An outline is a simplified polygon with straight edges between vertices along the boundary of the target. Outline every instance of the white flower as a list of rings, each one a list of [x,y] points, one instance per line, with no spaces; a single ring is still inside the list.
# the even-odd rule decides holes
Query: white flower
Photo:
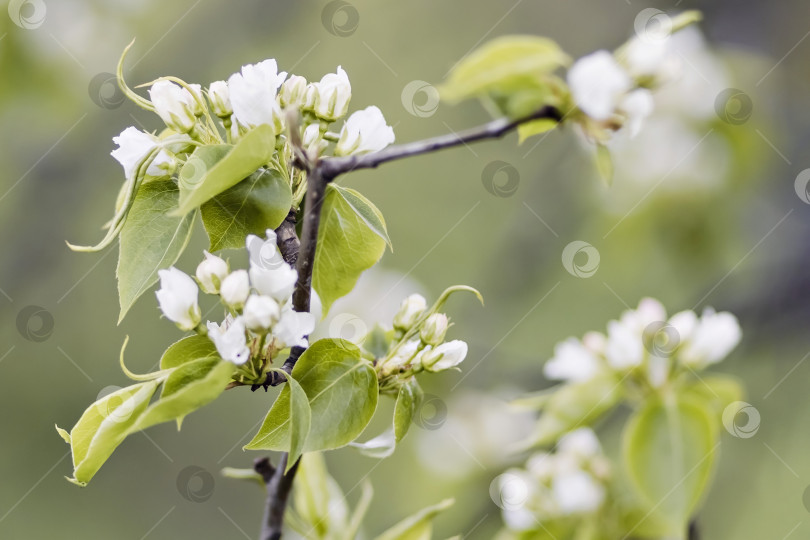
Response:
[[[447,332],[449,324],[447,316],[442,313],[434,313],[428,317],[420,331],[421,340],[428,345],[436,346],[442,343]]]
[[[464,341],[454,340],[443,344],[429,351],[425,351],[422,357],[422,364],[428,372],[437,372],[447,370],[460,364],[466,357],[468,349],[467,345]]]
[[[258,295],[250,295],[245,303],[243,311],[243,319],[248,329],[258,332],[267,330],[280,320],[281,312],[280,307],[276,301],[268,296]]]
[[[698,324],[689,338],[683,345],[679,352],[681,361],[688,365],[695,367],[704,367],[709,364],[717,363],[726,357],[738,344],[742,336],[739,324],[735,316],[727,312],[717,313],[708,307],[704,312]]]
[[[674,328],[679,343],[682,344],[691,338],[691,336],[698,324],[698,318],[694,311],[690,310],[685,310],[674,315],[668,320],[667,324]]]
[[[244,364],[250,357],[250,351],[247,345],[244,322],[241,317],[233,318],[230,314],[220,326],[211,321],[207,321],[208,336],[214,343],[218,352],[223,359],[238,365]]]
[[[394,327],[400,330],[406,331],[412,327],[425,310],[427,306],[426,299],[422,296],[418,294],[413,294],[403,300],[398,311],[393,320]]]
[[[346,72],[339,65],[336,72],[324,75],[320,81],[314,85],[316,92],[314,107],[314,111],[317,116],[328,121],[334,121],[342,117],[347,113],[349,102],[351,98],[351,86]]]
[[[119,146],[110,153],[123,167],[127,179],[132,179],[136,173],[141,161],[154,149],[158,146],[159,139],[153,135],[143,132],[130,125],[116,137],[112,137],[113,142]],[[146,174],[152,176],[162,176],[167,174],[175,160],[165,151],[161,150],[147,168]]]
[[[275,268],[286,264],[277,247],[277,238],[275,232],[271,229],[266,229],[266,239],[262,239],[255,235],[248,235],[246,239],[246,247],[249,253],[249,259],[251,267],[256,266],[263,268]]]
[[[607,345],[605,351],[605,356],[608,363],[613,369],[620,370],[630,369],[641,365],[643,359],[644,351],[642,335],[635,324],[631,321],[626,320],[620,321],[613,320],[608,323]]]
[[[668,36],[664,39],[644,40],[637,37],[630,40],[627,45],[621,53],[621,59],[626,66],[631,76],[638,78],[652,78],[657,85],[671,81],[679,76],[682,69],[682,61],[675,52],[672,37]]]
[[[552,481],[552,494],[561,514],[566,515],[594,512],[600,508],[605,499],[605,488],[588,473],[581,470],[574,470],[556,474]]]
[[[159,270],[160,288],[156,293],[160,308],[166,317],[177,324],[182,330],[192,330],[200,323],[201,314],[198,302],[198,288],[193,279],[183,272],[174,267],[168,269]]]
[[[313,123],[306,127],[303,133],[302,140],[302,144],[308,151],[319,155],[328,145],[328,142],[323,139],[320,130],[319,124]]]
[[[198,266],[195,273],[198,280],[203,291],[209,294],[218,294],[222,282],[229,273],[228,263],[221,258],[212,254],[207,251],[204,251],[205,258]]]
[[[208,92],[208,96],[211,107],[215,115],[221,118],[229,116],[234,112],[230,100],[230,93],[228,85],[225,81],[215,81],[209,85]]]
[[[598,121],[607,120],[612,116],[620,100],[632,87],[631,78],[617,62],[611,53],[601,50],[581,58],[570,68],[567,78],[574,100],[579,108],[590,117]]]
[[[582,459],[588,459],[596,456],[601,453],[601,446],[597,437],[591,428],[580,428],[568,433],[561,438],[558,443],[558,452],[565,454],[570,454],[578,457]]]
[[[149,95],[157,113],[168,127],[179,133],[187,133],[193,128],[196,122],[195,109],[195,99],[188,90],[170,81],[163,80],[155,83],[149,90]]]
[[[248,272],[240,269],[233,272],[223,279],[220,288],[220,295],[222,299],[227,305],[238,309],[242,307],[249,296],[250,290],[250,282]]]
[[[303,103],[305,98],[305,94],[307,87],[307,82],[304,77],[296,75],[291,75],[281,86],[279,93],[279,99],[281,104],[286,107],[299,105]]]
[[[205,102],[201,86],[200,84],[188,84],[188,90],[192,97],[192,103],[193,111],[196,117],[202,116],[204,113],[204,106]]]
[[[289,347],[296,346],[307,347],[307,337],[314,330],[315,324],[315,318],[313,314],[309,313],[299,313],[288,307],[282,311],[280,321],[273,327],[273,335],[280,343],[280,347]]]
[[[652,113],[654,106],[652,95],[650,91],[646,89],[637,89],[626,95],[621,101],[618,108],[626,116],[625,125],[628,128],[630,137],[635,137],[641,129],[644,119]]]
[[[578,340],[572,337],[556,345],[553,358],[546,362],[543,369],[545,377],[551,380],[561,380],[575,382],[580,382],[589,380],[600,371],[600,362],[593,352],[587,348]]]
[[[356,155],[379,151],[395,141],[395,136],[392,127],[388,126],[382,113],[378,107],[372,106],[354,113],[347,119],[341,131],[340,136],[335,148],[335,156]]]
[[[283,127],[281,111],[276,99],[278,89],[286,77],[287,72],[278,72],[276,61],[272,58],[256,64],[251,64],[243,66],[240,73],[232,74],[228,80],[229,95],[234,115],[241,125],[252,127],[265,124],[273,126],[277,135],[281,132]]]
[[[253,286],[262,294],[267,295],[273,298],[281,304],[287,302],[294,290],[298,278],[297,271],[285,263],[276,267],[265,268],[258,266],[251,265],[250,271],[250,280]]]
[[[420,354],[416,354],[421,344],[420,339],[413,339],[400,346],[395,355],[388,359],[385,364],[389,370],[403,366],[409,363],[416,364],[420,362],[422,354],[430,349],[430,346],[423,350]]]

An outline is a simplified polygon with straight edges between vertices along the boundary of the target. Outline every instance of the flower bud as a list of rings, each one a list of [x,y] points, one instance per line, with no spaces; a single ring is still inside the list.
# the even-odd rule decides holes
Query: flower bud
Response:
[[[225,304],[233,308],[238,309],[242,307],[249,296],[250,288],[249,276],[246,270],[236,270],[223,279],[220,288],[220,294]]]
[[[314,111],[318,98],[318,90],[317,83],[311,83],[306,86],[303,96],[302,110],[309,111]]]
[[[196,122],[194,98],[189,91],[169,81],[162,80],[155,83],[149,90],[149,95],[157,113],[168,127],[179,133],[188,133],[194,126]]]
[[[248,329],[257,332],[264,333],[280,320],[281,311],[277,302],[268,296],[258,295],[253,294],[249,296],[244,306],[243,314],[243,318]]]
[[[332,73],[325,75],[317,85],[317,98],[314,107],[314,112],[318,117],[331,122],[343,117],[347,113],[349,103],[351,96],[351,86],[346,73],[339,65],[336,73]]]
[[[459,340],[455,340],[442,344],[435,348],[428,350],[422,355],[421,362],[425,370],[432,372],[438,372],[446,370],[456,366],[464,360],[467,354],[468,348],[465,342]]]
[[[317,122],[306,127],[303,134],[302,141],[303,147],[312,154],[319,155],[325,150],[329,143],[323,139],[320,130],[320,126]]]
[[[197,84],[189,84],[188,87],[190,93],[192,97],[192,103],[193,111],[196,117],[201,117],[204,113],[204,104],[205,102],[201,87],[201,85]]]
[[[221,258],[204,250],[205,258],[198,266],[196,270],[196,276],[204,293],[215,294],[219,293],[221,283],[229,273],[228,263]]]
[[[292,75],[281,86],[279,94],[280,104],[285,107],[297,106],[303,103],[305,98],[305,94],[307,89],[307,82],[304,77],[296,75]]]
[[[426,344],[436,346],[443,342],[448,328],[448,319],[446,315],[441,313],[434,313],[428,317],[420,332],[420,339]]]
[[[216,116],[222,118],[231,116],[233,112],[232,106],[230,100],[230,95],[228,86],[225,81],[215,81],[209,85],[208,92],[208,96],[209,102],[213,111]]]
[[[427,306],[425,298],[418,294],[413,294],[403,300],[398,311],[393,320],[393,324],[396,329],[403,331],[409,330],[416,322],[425,310]]]
[[[363,110],[353,113],[345,123],[341,131],[340,136],[335,148],[335,156],[345,156],[353,154],[362,154],[379,151],[395,141],[395,137],[392,127],[388,126],[380,109],[375,106],[370,106]]]
[[[191,277],[174,267],[158,271],[161,286],[156,294],[161,310],[168,319],[176,323],[179,328],[186,331],[194,329],[199,323],[201,319],[201,314],[198,302],[198,287]]]

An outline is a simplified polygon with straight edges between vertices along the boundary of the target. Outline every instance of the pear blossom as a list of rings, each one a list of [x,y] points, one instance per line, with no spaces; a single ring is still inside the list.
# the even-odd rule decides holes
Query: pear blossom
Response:
[[[201,86],[202,85],[194,83],[196,84],[188,84],[188,90],[193,98],[192,102],[194,115],[200,118],[204,113],[204,107],[205,101]]]
[[[223,281],[229,272],[228,263],[221,258],[206,251],[204,251],[205,258],[197,267],[195,274],[202,289],[205,293],[212,294],[217,294]]]
[[[651,92],[646,89],[637,89],[626,95],[621,101],[618,107],[619,111],[624,114],[626,118],[625,123],[630,137],[635,137],[641,129],[644,120],[653,112],[654,104]]]
[[[194,126],[196,122],[195,110],[196,106],[196,101],[193,95],[186,89],[170,81],[162,80],[152,85],[148,93],[157,113],[168,127],[179,133],[188,133]]]
[[[251,267],[256,266],[269,269],[278,267],[286,264],[277,246],[277,237],[275,233],[272,229],[266,229],[266,240],[254,235],[248,235],[246,239],[246,247],[249,253],[249,259]]]
[[[468,346],[464,341],[458,340],[454,340],[442,344],[435,348],[425,351],[422,357],[422,365],[427,371],[434,372],[443,371],[454,367],[461,363],[466,357],[468,350]]]
[[[271,328],[274,324],[278,322],[281,316],[281,310],[279,304],[273,299],[267,296],[253,294],[249,296],[244,306],[243,313],[243,319],[248,329],[258,332],[264,332]]]
[[[590,117],[598,121],[608,120],[613,114],[622,97],[632,88],[632,80],[625,70],[621,67],[611,53],[603,49],[578,59],[569,70],[567,78],[574,100],[579,108]]]
[[[379,151],[394,142],[395,136],[392,127],[386,124],[385,118],[379,108],[375,106],[370,106],[364,109],[353,113],[344,124],[335,148],[335,156],[356,155]]]
[[[160,308],[166,317],[177,324],[182,330],[192,330],[200,323],[201,313],[198,303],[198,288],[193,279],[180,270],[174,267],[168,269],[163,269],[158,271],[160,279],[160,288],[156,293]]]
[[[578,340],[572,337],[555,345],[553,358],[544,364],[544,375],[551,380],[560,380],[576,382],[589,380],[600,371],[600,362],[596,355]]]
[[[718,362],[727,356],[737,345],[741,338],[741,330],[735,316],[727,312],[718,313],[707,307],[691,335],[686,340],[679,352],[681,360],[687,365],[694,367],[701,367]]]
[[[264,268],[260,266],[251,265],[249,272],[251,282],[254,288],[262,294],[271,297],[280,303],[287,302],[294,290],[298,277],[297,271],[286,263],[279,266],[268,268]]]
[[[280,319],[277,324],[273,327],[273,335],[279,343],[282,348],[296,346],[305,347],[308,345],[307,336],[315,329],[315,318],[312,313],[304,312],[297,312],[287,305],[286,309],[282,310]]]
[[[314,113],[319,117],[328,121],[334,121],[342,117],[347,113],[350,99],[351,99],[351,85],[347,75],[340,65],[335,72],[324,75],[319,82],[314,84],[315,92]]]
[[[584,514],[596,512],[602,505],[606,496],[606,488],[589,473],[581,470],[576,470],[555,475],[552,481],[552,491],[554,500],[558,506],[559,513],[563,515]]]
[[[278,72],[276,61],[272,59],[268,59],[256,64],[249,64],[242,67],[241,72],[231,75],[228,80],[229,97],[233,110],[233,114],[240,124],[250,128],[263,124],[267,124],[274,127],[276,134],[280,133],[283,127],[281,109],[276,99],[279,88],[287,76],[287,72]]]
[[[421,364],[421,358],[425,351],[429,351],[431,347],[427,347],[421,351],[418,351],[422,345],[419,339],[412,339],[401,345],[393,356],[386,360],[385,365],[388,370],[393,370],[408,364],[417,365]]]
[[[130,125],[117,136],[113,137],[113,141],[118,147],[110,153],[124,168],[126,179],[133,179],[143,159],[158,146],[159,140],[156,136],[139,130]],[[147,168],[146,174],[152,176],[162,176],[167,175],[175,160],[164,150],[160,150]]]
[[[569,455],[574,455],[584,459],[592,458],[601,452],[601,446],[595,433],[589,428],[579,428],[564,435],[559,441],[557,447],[559,452]]]
[[[248,272],[240,269],[233,272],[223,279],[220,288],[220,295],[225,303],[229,306],[236,308],[241,308],[248,298],[250,291],[250,282]]]
[[[682,68],[682,63],[674,49],[672,36],[667,36],[663,39],[651,40],[646,40],[636,37],[630,40],[621,52],[620,58],[626,66],[630,75],[636,78],[652,78],[658,84],[670,81],[678,77]]]
[[[219,325],[211,321],[207,321],[208,336],[213,341],[218,352],[223,359],[238,365],[244,364],[250,357],[250,351],[247,344],[245,323],[241,317],[233,317],[229,315],[222,324]]]
[[[448,326],[448,319],[446,315],[441,313],[434,313],[428,317],[420,331],[420,339],[426,344],[436,346],[442,343],[447,332]]]
[[[208,88],[208,100],[215,115],[221,118],[230,116],[233,112],[233,110],[230,99],[230,92],[227,82],[219,80],[211,83]]]
[[[296,75],[291,75],[281,86],[279,93],[279,98],[280,102],[284,107],[295,106],[303,103],[305,99],[305,96],[308,83],[304,77]]]
[[[394,328],[404,331],[406,331],[412,327],[428,306],[425,298],[418,294],[412,294],[403,300],[398,311],[393,320]]]

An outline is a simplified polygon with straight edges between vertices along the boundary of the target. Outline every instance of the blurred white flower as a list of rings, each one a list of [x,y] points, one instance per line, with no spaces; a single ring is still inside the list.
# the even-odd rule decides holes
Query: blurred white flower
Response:
[[[179,133],[189,133],[196,123],[196,100],[188,90],[170,81],[162,80],[152,85],[149,90],[150,99],[154,106],[156,112],[168,127]]]
[[[427,350],[423,353],[421,363],[426,370],[432,372],[440,372],[454,367],[461,363],[466,357],[468,350],[468,346],[464,341],[458,340],[454,340],[442,344],[430,350]]]
[[[155,136],[141,131],[130,125],[117,136],[112,139],[118,147],[110,153],[123,167],[127,179],[133,178],[141,161],[153,150],[157,147],[159,139]],[[152,176],[166,176],[175,160],[164,150],[161,150],[147,168],[146,174]]]
[[[716,313],[713,309],[707,307],[694,330],[683,345],[679,353],[682,362],[692,367],[701,367],[721,361],[736,347],[742,336],[739,324],[735,316],[727,312]]]
[[[241,72],[231,75],[228,80],[229,95],[234,115],[241,125],[252,127],[265,124],[273,126],[276,134],[281,133],[283,126],[282,115],[280,107],[276,100],[278,90],[286,76],[287,72],[278,72],[276,61],[272,59],[268,59],[259,63],[242,66]]]
[[[349,102],[351,98],[351,86],[346,73],[339,65],[335,73],[331,73],[324,75],[320,81],[314,85],[315,91],[315,98],[314,111],[317,116],[328,121],[334,121],[342,117],[347,113]]]
[[[229,314],[220,326],[212,321],[207,321],[208,334],[209,338],[213,341],[218,352],[223,359],[238,365],[244,364],[250,357],[250,351],[247,345],[245,324],[241,317],[232,318]]]
[[[626,65],[630,75],[636,78],[652,78],[655,84],[669,83],[680,75],[682,67],[682,62],[673,48],[673,37],[669,36],[662,39],[650,40],[645,40],[638,37],[631,39],[623,50],[620,58]]]
[[[200,323],[201,314],[198,302],[198,287],[192,278],[175,267],[171,267],[167,269],[159,270],[160,288],[156,293],[160,308],[166,317],[177,324],[182,330],[192,330]]]
[[[215,81],[210,84],[208,90],[208,96],[211,108],[215,115],[221,118],[230,116],[233,112],[232,105],[231,105],[229,88],[227,82],[223,81]]]
[[[601,446],[597,437],[591,428],[579,428],[564,435],[558,442],[558,452],[573,455],[582,459],[588,459],[601,454]]]
[[[597,121],[607,120],[612,116],[621,99],[632,88],[632,80],[626,72],[618,63],[610,52],[601,50],[578,59],[569,70],[567,78],[575,103],[587,115]]]
[[[596,512],[601,506],[605,499],[605,487],[587,472],[581,470],[560,473],[553,477],[552,486],[553,497],[562,515],[581,514]]]
[[[551,380],[560,380],[574,382],[588,381],[600,371],[600,360],[578,340],[573,337],[556,344],[553,357],[544,364],[544,376]]]
[[[247,271],[240,269],[231,273],[224,278],[220,287],[220,295],[225,304],[236,309],[240,309],[246,301],[250,292],[250,279]]]
[[[195,274],[203,291],[209,294],[217,294],[223,281],[229,272],[228,263],[221,258],[206,251],[204,251],[205,258],[198,266]]]
[[[626,95],[621,101],[619,105],[619,110],[626,116],[625,125],[631,138],[636,136],[640,131],[644,120],[653,112],[654,104],[652,95],[650,91],[646,89],[637,89]]]
[[[279,304],[272,298],[268,296],[254,294],[249,296],[244,306],[243,313],[243,319],[248,329],[257,332],[265,332],[280,320],[281,310]]]
[[[392,127],[387,124],[383,115],[379,108],[375,106],[370,106],[365,109],[354,112],[346,121],[341,131],[340,136],[335,148],[335,155],[339,156],[356,155],[379,151],[394,142],[395,136]]]

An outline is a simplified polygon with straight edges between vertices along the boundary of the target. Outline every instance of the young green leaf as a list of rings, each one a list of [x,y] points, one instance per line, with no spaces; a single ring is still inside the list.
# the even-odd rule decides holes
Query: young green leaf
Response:
[[[160,382],[156,380],[132,385],[109,394],[88,407],[70,432],[70,441],[73,459],[74,475],[70,481],[82,486],[86,485],[115,449],[125,438],[131,426],[135,424],[147,406]]]
[[[393,423],[395,441],[398,443],[403,439],[411,424],[415,413],[418,408],[423,396],[422,390],[414,377],[401,386],[397,396],[395,407]]]
[[[403,520],[380,535],[376,537],[376,540],[430,540],[432,533],[432,519],[439,513],[453,505],[454,499],[447,499],[437,504],[425,508]]]
[[[117,271],[120,306],[119,322],[122,320],[135,301],[158,280],[158,270],[167,268],[175,263],[187,245],[190,237],[195,213],[190,213],[182,217],[170,216],[170,211],[177,206],[179,193],[177,186],[171,180],[161,181],[156,180],[142,185],[137,194],[121,233]]]
[[[322,301],[324,315],[327,313],[332,303],[352,290],[361,273],[376,264],[384,253],[386,244],[391,245],[382,215],[372,203],[354,190],[330,184],[327,189],[321,215],[321,223],[318,236],[312,282]]]
[[[361,358],[360,351],[353,343],[339,339],[322,339],[311,345],[300,357],[291,374],[300,384],[307,396],[311,410],[311,427],[303,452],[310,452],[337,448],[347,445],[361,434],[371,419],[377,406],[378,390],[376,373],[368,360]],[[289,392],[285,387],[268,413],[258,433],[244,448],[255,450],[287,450],[291,447],[290,408]]]
[[[305,537],[312,538],[337,538],[336,533],[347,527],[344,521],[347,511],[335,512],[337,506],[345,506],[345,496],[335,481],[328,473],[323,455],[318,452],[303,454],[296,481],[296,488],[293,492],[294,510],[300,522],[300,534]],[[337,517],[342,518],[336,522]]]
[[[198,147],[182,168],[179,174],[180,197],[179,208],[173,213],[183,215],[243,180],[267,163],[272,157],[275,147],[275,133],[271,126],[263,124],[249,131],[236,145],[209,145]]]
[[[217,251],[222,249],[243,247],[247,234],[253,234],[263,237],[267,229],[274,229],[279,226],[289,212],[292,202],[292,195],[289,181],[276,170],[262,168],[234,186],[224,191],[201,206],[201,216],[210,240],[210,251]]]
[[[717,450],[717,428],[710,409],[697,400],[673,396],[669,402],[654,400],[649,402],[632,416],[625,427],[623,438],[623,457],[631,484],[649,514],[655,514],[656,520],[667,525],[667,536],[682,537],[688,524],[706,489],[713,471]]]
[[[212,340],[207,336],[195,334],[190,336],[185,337],[169,346],[163,355],[160,361],[160,368],[163,370],[174,368],[191,361],[206,358],[218,358],[219,355]]]
[[[603,179],[607,186],[611,186],[613,181],[614,171],[614,166],[612,157],[609,148],[602,144],[596,144],[596,166],[601,178]]]
[[[188,414],[215,400],[225,389],[230,380],[235,368],[233,364],[218,358],[208,357],[185,363],[173,370],[164,383],[160,398],[148,407],[131,429],[130,434],[139,431],[156,424],[176,420],[179,429],[183,418]]]
[[[287,383],[284,391],[288,391],[290,427],[290,447],[288,451],[289,454],[285,474],[289,471],[302,455],[305,444],[310,431],[311,423],[311,410],[307,395],[298,382],[291,376],[287,374],[282,370],[277,368],[270,369],[286,377]]]
[[[522,83],[533,78],[549,74],[558,68],[569,63],[570,59],[553,40],[541,37],[525,35],[512,35],[494,39],[483,45],[461,60],[453,69],[446,82],[440,89],[441,96],[446,100],[455,102],[472,97],[484,95],[493,90],[508,92],[523,88]]]

